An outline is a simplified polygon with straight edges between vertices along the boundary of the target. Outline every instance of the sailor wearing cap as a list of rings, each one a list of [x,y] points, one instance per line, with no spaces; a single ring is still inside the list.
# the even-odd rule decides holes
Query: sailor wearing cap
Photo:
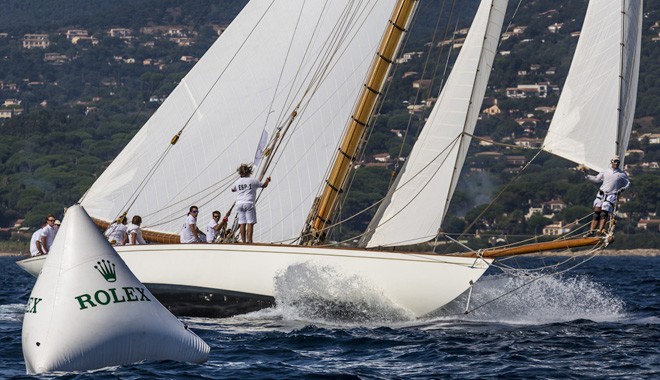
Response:
[[[594,176],[587,174],[585,178],[592,182],[600,185],[599,191],[593,203],[594,212],[590,230],[587,236],[593,236],[598,230],[602,234],[606,233],[604,230],[605,224],[609,217],[609,214],[613,212],[615,204],[617,200],[618,194],[626,189],[630,186],[630,181],[627,175],[619,168],[620,162],[619,156],[614,156],[610,162],[610,167]]]

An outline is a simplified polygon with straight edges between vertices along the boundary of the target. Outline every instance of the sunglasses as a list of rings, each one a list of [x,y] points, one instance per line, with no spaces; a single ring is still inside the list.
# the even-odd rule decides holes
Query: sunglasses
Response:
[[[218,215],[214,215],[213,218],[218,218],[221,216]]]
[[[46,221],[50,222],[54,222],[56,220],[54,219],[49,219]]]
[[[198,210],[194,210],[192,211],[190,212],[192,213],[198,213]]]

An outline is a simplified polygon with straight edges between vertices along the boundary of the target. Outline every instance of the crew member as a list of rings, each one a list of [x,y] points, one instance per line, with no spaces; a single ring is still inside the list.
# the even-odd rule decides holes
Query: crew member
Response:
[[[272,178],[268,177],[263,183],[256,179],[249,177],[252,173],[252,166],[245,164],[241,164],[237,170],[240,176],[231,189],[232,192],[237,192],[236,204],[238,221],[242,243],[252,243],[253,227],[257,222],[255,200],[256,202],[256,192],[258,188],[266,188],[269,184]]]
[[[610,162],[610,168],[604,170],[596,175],[587,175],[584,177],[594,183],[601,185],[597,195],[593,203],[594,211],[592,222],[587,236],[593,236],[599,231],[601,235],[605,235],[605,224],[613,210],[619,194],[630,186],[630,181],[627,175],[619,168],[620,160],[619,156],[614,156]],[[580,167],[581,170],[586,171],[586,168]]]

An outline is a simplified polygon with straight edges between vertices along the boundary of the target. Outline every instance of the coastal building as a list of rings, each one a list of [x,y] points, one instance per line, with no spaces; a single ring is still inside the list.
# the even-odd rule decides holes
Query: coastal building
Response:
[[[543,228],[543,235],[556,236],[565,234],[571,232],[576,225],[576,222],[564,225],[562,221],[554,223],[548,225]]]
[[[637,228],[650,231],[651,230],[660,231],[660,219],[659,219],[648,217],[644,218],[643,218],[638,221]]]
[[[412,59],[414,58],[423,56],[424,52],[405,52],[401,57],[396,59],[396,63],[406,63]]]
[[[126,28],[112,28],[107,31],[108,36],[113,37],[119,37],[119,38],[132,36],[133,32],[132,29]]]
[[[552,33],[558,33],[559,30],[563,27],[563,23],[555,23],[551,25],[546,28]]]
[[[660,144],[660,133],[644,133],[638,137],[638,141],[643,141],[644,139],[648,139],[648,143],[651,144]]]
[[[391,161],[391,157],[389,153],[378,153],[380,154],[375,154],[373,155],[374,161],[381,162],[383,163]]]
[[[0,119],[8,119],[21,114],[23,113],[23,109],[21,108],[0,108]]]
[[[535,138],[523,137],[514,140],[514,144],[521,147],[526,148],[540,148],[543,143],[544,139],[540,138]]]
[[[78,37],[88,37],[88,31],[83,29],[68,29],[66,33],[66,38],[69,40],[73,40],[73,38]]]
[[[566,208],[566,204],[561,200],[555,199],[552,200],[547,202],[545,202],[541,205],[545,208],[546,208],[552,212],[552,213],[560,211]]]
[[[546,98],[550,90],[549,83],[545,82],[540,83],[532,84],[520,84],[515,87],[506,89],[506,97],[509,98],[519,99],[533,97]]]
[[[45,52],[43,61],[53,64],[62,64],[68,61],[68,57],[66,55],[58,53],[46,53]]]
[[[38,48],[44,49],[49,47],[50,43],[48,34],[25,34],[23,38],[22,43],[23,48],[29,49]]]
[[[522,166],[526,164],[526,158],[523,156],[516,155],[512,155],[510,156],[506,156],[506,162],[508,166],[514,166],[518,167]]]
[[[487,107],[482,110],[482,113],[492,116],[501,114],[502,112],[498,105],[498,101],[497,98],[487,97],[485,97],[482,103],[482,107]]]
[[[431,80],[425,79],[419,79],[421,80],[417,80],[413,81],[412,86],[414,88],[420,89],[424,89],[428,88],[431,84]]]

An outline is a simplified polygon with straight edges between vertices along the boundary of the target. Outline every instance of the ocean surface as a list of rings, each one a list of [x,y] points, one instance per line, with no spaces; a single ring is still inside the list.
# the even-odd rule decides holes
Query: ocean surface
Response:
[[[332,276],[309,275],[318,282],[312,285],[321,292],[340,292],[348,299],[359,299],[358,306],[325,304],[321,301],[304,304],[295,301],[296,288],[301,285],[297,278],[278,279],[277,307],[228,319],[181,318],[212,347],[209,362],[199,365],[171,362],[147,362],[86,372],[43,375],[39,378],[152,379],[203,378],[210,379],[293,379],[297,378],[328,379],[389,379],[442,378],[472,379],[495,378],[517,379],[586,378],[660,378],[660,257],[596,257],[582,261],[559,258],[529,258],[501,261],[477,282],[470,298],[470,314],[464,314],[468,296],[464,295],[433,316],[416,321],[375,295],[364,294],[360,288],[332,280]],[[21,344],[23,312],[35,280],[14,264],[16,257],[0,257],[0,378],[14,379],[33,378],[26,375]],[[515,269],[534,266],[548,267],[541,271]]]

